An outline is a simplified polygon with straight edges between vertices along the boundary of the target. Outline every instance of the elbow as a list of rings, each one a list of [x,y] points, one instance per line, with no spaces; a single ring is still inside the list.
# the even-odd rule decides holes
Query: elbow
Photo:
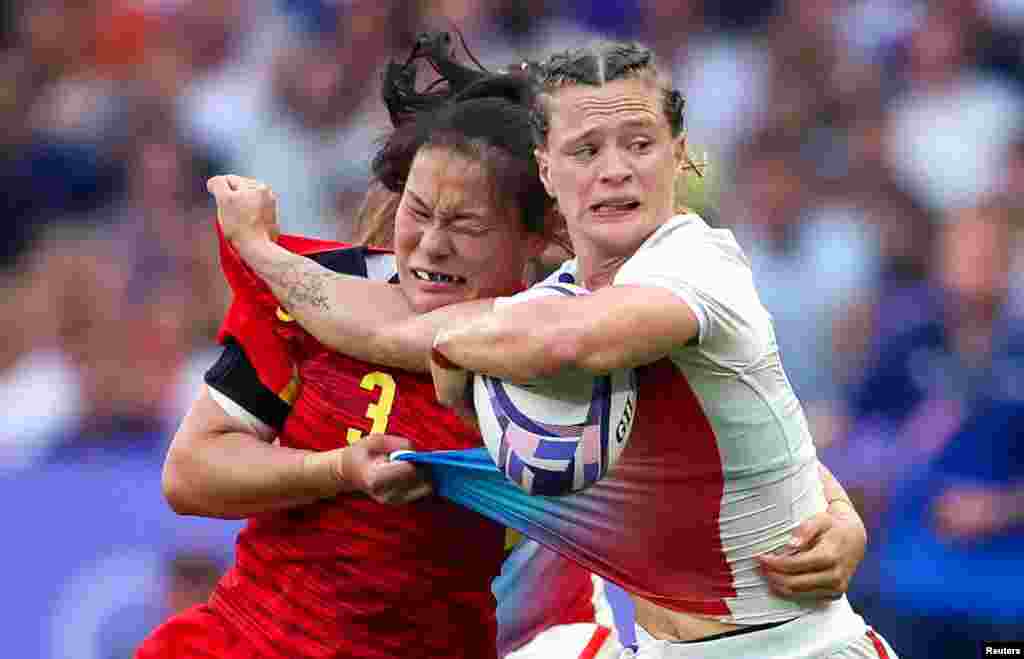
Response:
[[[582,368],[587,356],[584,350],[582,341],[579,336],[569,332],[556,331],[551,333],[541,341],[541,359],[538,364],[539,370],[535,377],[551,377],[565,370]]]
[[[169,506],[174,512],[180,515],[195,515],[199,512],[194,505],[189,489],[188,482],[183,473],[179,459],[176,459],[173,453],[169,453],[164,465],[162,475],[162,489],[163,495]]]
[[[189,443],[179,432],[172,443],[164,462],[161,481],[163,496],[172,510],[179,515],[204,515],[199,503],[203,499],[194,486],[194,480],[190,476],[197,457],[191,453]]]
[[[533,359],[524,359],[511,366],[520,371],[511,379],[525,381],[554,377],[565,371],[601,372],[606,359],[604,351],[592,349],[583,333],[572,328],[562,327],[548,327],[535,334],[529,339],[535,348],[524,351],[528,354],[532,353]]]

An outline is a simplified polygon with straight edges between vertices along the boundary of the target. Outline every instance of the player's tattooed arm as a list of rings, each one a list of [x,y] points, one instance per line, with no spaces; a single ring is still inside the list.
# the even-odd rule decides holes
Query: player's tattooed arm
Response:
[[[413,315],[406,299],[397,288],[388,284],[334,272],[312,260],[283,248],[275,242],[280,232],[276,221],[276,199],[270,189],[257,181],[235,176],[220,176],[210,179],[207,187],[216,199],[219,219],[224,235],[241,257],[268,285],[285,310],[309,332],[326,345],[355,357],[399,367],[406,367],[413,356],[421,371],[427,369],[427,355],[432,334],[426,338],[419,355],[391,349],[391,354],[381,354],[381,328],[390,327]]]
[[[386,283],[334,272],[312,260],[284,249],[274,241],[280,233],[276,218],[276,198],[267,186],[251,179],[230,175],[211,178],[207,187],[216,199],[219,219],[224,235],[245,262],[265,281],[284,308],[302,327],[325,345],[355,358],[406,370],[428,372],[431,348],[436,332],[446,325],[482,315],[491,310],[492,300],[483,300],[455,305],[424,315],[416,315],[399,288]]]
[[[269,285],[284,308],[293,311],[308,308],[314,311],[331,312],[331,301],[326,292],[330,285],[330,281],[337,278],[337,274],[329,271],[309,259],[301,257],[296,259],[288,258],[281,264],[272,259],[265,261],[259,272]]]

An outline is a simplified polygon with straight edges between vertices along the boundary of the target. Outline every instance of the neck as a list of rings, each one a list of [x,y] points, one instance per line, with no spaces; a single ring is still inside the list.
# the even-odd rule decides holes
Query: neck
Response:
[[[582,285],[591,292],[610,285],[618,271],[630,255],[589,255],[581,252],[578,256],[578,274]]]

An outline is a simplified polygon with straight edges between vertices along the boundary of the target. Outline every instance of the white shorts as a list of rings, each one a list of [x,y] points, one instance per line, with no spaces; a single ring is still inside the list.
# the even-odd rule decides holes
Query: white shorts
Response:
[[[539,634],[524,646],[505,656],[506,659],[617,659],[622,655],[623,649],[614,630],[604,626],[591,623],[576,623],[550,627]]]
[[[636,629],[638,650],[634,653],[630,648],[623,651],[622,658],[651,659],[739,659],[748,657],[762,659],[898,659],[892,648],[857,615],[845,597],[800,618],[772,628],[713,640],[683,643],[657,640],[638,625]]]

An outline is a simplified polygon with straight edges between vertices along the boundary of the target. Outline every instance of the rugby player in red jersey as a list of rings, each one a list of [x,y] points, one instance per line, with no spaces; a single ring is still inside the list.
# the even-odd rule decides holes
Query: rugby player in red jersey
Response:
[[[479,446],[479,435],[435,402],[430,377],[380,367],[326,350],[288,317],[258,278],[222,243],[223,265],[236,297],[220,335],[225,351],[206,377],[207,385],[178,430],[165,464],[165,491],[174,508],[182,513],[250,519],[239,537],[235,563],[216,588],[209,604],[166,622],[140,647],[138,658],[204,656],[259,657],[462,657],[476,659],[496,656],[495,602],[489,586],[503,559],[504,529],[436,497],[403,508],[384,504],[422,495],[429,487],[411,467],[386,462],[388,453],[398,448],[440,449]],[[407,208],[398,221],[397,259],[401,290],[418,310],[520,289],[526,261],[543,249],[542,224],[549,201],[540,184],[529,138],[529,112],[502,96],[504,88],[421,114],[398,129],[376,159],[377,170],[404,171]],[[301,239],[282,239],[282,243],[342,272],[364,275],[373,262],[372,251],[337,249]],[[215,195],[244,182],[220,176],[209,183]],[[401,237],[420,231],[424,234],[412,244]]]

